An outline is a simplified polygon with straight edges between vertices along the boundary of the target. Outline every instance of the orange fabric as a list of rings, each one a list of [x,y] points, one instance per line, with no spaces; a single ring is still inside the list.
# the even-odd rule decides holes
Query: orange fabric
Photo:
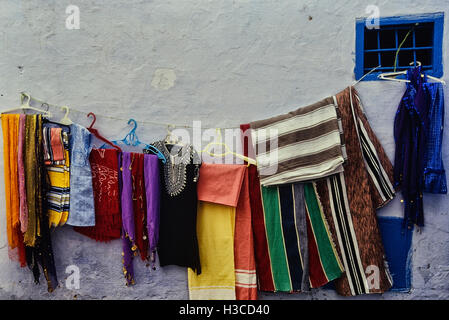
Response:
[[[200,182],[203,178],[203,182],[198,183],[197,190],[198,200],[209,202],[236,207],[238,203],[241,188],[246,166],[242,165],[212,164],[202,163],[200,170]]]
[[[19,114],[5,114],[1,115],[2,121],[3,136],[4,168],[5,189],[6,207],[7,233],[8,242],[11,249],[13,249],[19,246],[21,242],[18,233],[20,232],[19,211],[18,169],[18,140],[19,118]]]
[[[234,243],[236,279],[236,300],[257,300],[257,282],[253,235],[249,191],[248,174],[247,167],[244,165],[244,177],[236,210],[236,214]]]
[[[254,245],[249,194],[247,166],[243,165],[213,164],[202,163],[200,171],[200,180],[197,188],[198,196],[198,200],[236,207],[234,238],[234,262],[236,281],[236,300],[248,300],[257,299],[257,289],[256,270],[254,252]]]

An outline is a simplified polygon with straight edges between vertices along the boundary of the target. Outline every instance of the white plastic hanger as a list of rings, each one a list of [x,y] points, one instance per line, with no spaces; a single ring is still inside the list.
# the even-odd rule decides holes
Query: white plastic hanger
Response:
[[[176,135],[174,135],[170,129],[170,127],[176,128],[175,127],[174,125],[168,125],[167,128],[167,134],[165,140],[164,139],[165,144],[169,144],[183,146],[183,144],[181,143]]]
[[[58,122],[64,125],[69,125],[73,124],[73,121],[68,117],[70,110],[71,109],[67,106],[62,106],[61,109],[66,111],[64,117]]]
[[[408,73],[405,69],[404,71],[395,72],[383,73],[379,74],[377,78],[384,80],[400,82],[406,82],[406,83],[410,82],[410,80],[402,79],[396,79],[395,77],[400,75],[404,75]],[[442,85],[446,85],[445,81],[441,79],[428,75],[427,76],[428,78],[437,82],[444,84]],[[421,62],[417,60],[417,65],[421,67]],[[410,65],[414,65],[414,62],[411,62]],[[421,74],[421,77],[424,77],[424,74]]]
[[[4,114],[2,113],[7,113],[19,110],[25,111],[26,110],[32,110],[41,113],[48,118],[51,118],[52,116],[51,112],[34,107],[30,106],[30,102],[31,98],[27,93],[22,92],[21,95],[22,105],[18,107],[10,109],[5,110],[0,113]],[[25,101],[22,99],[27,98],[26,103],[22,102]]]

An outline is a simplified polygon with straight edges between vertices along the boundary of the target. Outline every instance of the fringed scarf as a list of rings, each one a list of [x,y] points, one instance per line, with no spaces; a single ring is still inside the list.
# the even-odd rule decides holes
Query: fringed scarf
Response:
[[[147,213],[147,231],[149,242],[148,246],[149,246],[150,259],[153,269],[155,269],[156,254],[159,236],[160,203],[160,190],[159,167],[158,156],[151,154],[144,154],[144,176]]]
[[[49,181],[44,162],[43,154],[42,115],[33,116],[26,116],[26,127],[25,144],[26,156],[24,160],[26,176],[25,177],[25,183],[27,190],[28,218],[28,227],[25,236],[25,242],[26,260],[29,267],[33,272],[35,283],[39,283],[40,271],[39,266],[41,267],[47,282],[48,291],[52,292],[58,284],[51,241],[51,237],[47,212],[47,199],[46,197],[49,186]]]
[[[119,186],[119,171],[118,152],[114,149],[92,149],[89,160],[90,160],[92,175],[96,221],[94,227],[74,227],[74,230],[95,240],[107,242],[115,239],[119,239],[121,234],[121,216]]]
[[[133,256],[140,253],[142,260],[146,260],[148,252],[148,235],[146,226],[146,204],[145,185],[143,177],[144,171],[144,155],[138,153],[122,152],[121,191],[121,200],[123,228],[122,237],[123,272],[128,285],[135,283],[134,277],[133,260]]]

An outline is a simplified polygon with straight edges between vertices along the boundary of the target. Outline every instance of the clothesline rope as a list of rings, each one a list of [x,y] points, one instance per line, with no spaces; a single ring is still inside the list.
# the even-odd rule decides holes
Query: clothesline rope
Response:
[[[145,124],[149,124],[168,127],[175,128],[180,128],[191,129],[194,127],[190,125],[182,125],[170,123],[152,121],[144,120],[139,120],[139,123]],[[21,103],[23,103],[23,97],[29,96],[31,100],[41,104],[41,107],[45,105],[48,106],[47,112],[50,108],[61,109],[63,106],[58,106],[39,100],[24,92],[21,92]],[[130,119],[125,119],[123,118],[110,116],[102,114],[95,113],[96,117],[100,117],[120,121],[127,121]],[[206,129],[239,129],[239,127],[219,127],[221,128],[215,127],[205,127],[201,126],[201,128]],[[82,114],[87,116],[87,112],[70,107],[69,108],[70,112],[74,112]]]

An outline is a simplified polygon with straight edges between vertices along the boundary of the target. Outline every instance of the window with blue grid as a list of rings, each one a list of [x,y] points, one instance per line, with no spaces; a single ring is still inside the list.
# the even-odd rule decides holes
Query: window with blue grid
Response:
[[[376,80],[379,73],[401,71],[414,67],[418,61],[421,62],[422,68],[425,73],[437,77],[443,76],[442,59],[442,43],[444,16],[444,13],[436,13],[432,14],[416,15],[380,18],[378,27],[369,29],[365,24],[365,18],[356,19],[356,58],[355,75],[357,80],[374,68],[380,66],[376,71],[366,76],[363,80]]]

